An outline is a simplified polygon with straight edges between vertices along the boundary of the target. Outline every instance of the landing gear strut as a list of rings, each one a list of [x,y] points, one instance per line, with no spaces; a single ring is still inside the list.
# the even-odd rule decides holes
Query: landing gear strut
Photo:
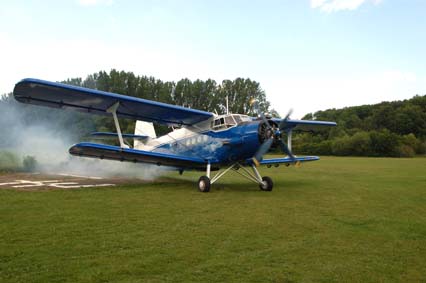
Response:
[[[221,172],[217,173],[211,180],[210,177],[210,169],[211,167],[210,162],[207,166],[206,172],[206,176],[201,176],[198,181],[198,188],[200,192],[209,192],[211,185],[217,181],[232,169],[237,173],[247,179],[257,183],[262,191],[272,191],[273,186],[273,182],[271,178],[267,176],[262,177],[254,164],[252,164],[252,168],[253,172],[251,172],[246,168],[242,166],[238,162],[233,164]],[[238,170],[241,169],[241,171]]]

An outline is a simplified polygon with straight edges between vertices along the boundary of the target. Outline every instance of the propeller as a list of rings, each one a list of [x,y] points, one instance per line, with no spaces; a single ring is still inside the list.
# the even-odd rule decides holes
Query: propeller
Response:
[[[265,124],[269,129],[273,129],[272,128],[270,125],[263,112],[261,112],[259,108],[259,104],[257,100],[253,98],[250,102],[250,106],[251,105],[258,116],[261,117],[261,118]]]
[[[281,130],[285,129],[285,128],[287,121],[292,113],[293,113],[293,109],[291,107],[289,111],[287,114],[284,119],[282,119],[279,125],[279,129]]]
[[[294,162],[295,158],[291,151],[286,143],[283,142],[281,136],[281,132],[279,136],[279,143],[282,151],[288,155]],[[279,130],[281,131],[285,129],[290,116],[293,112],[293,111],[292,107],[287,114],[284,119],[281,120],[279,126]]]
[[[260,161],[262,160],[264,155],[268,152],[273,143],[273,137],[268,139],[264,142],[263,142],[257,151],[252,159],[256,166],[258,166]]]
[[[258,166],[263,157],[269,150],[273,144],[274,138],[277,140],[281,150],[285,153],[297,164],[295,161],[295,156],[294,156],[286,143],[282,141],[281,132],[286,126],[288,120],[293,111],[291,108],[285,117],[285,118],[280,121],[278,128],[272,126],[266,118],[263,112],[260,111],[258,101],[253,98],[250,103],[254,110],[257,114],[262,120],[265,125],[267,133],[267,138],[260,146],[255,154],[252,159],[255,165]]]

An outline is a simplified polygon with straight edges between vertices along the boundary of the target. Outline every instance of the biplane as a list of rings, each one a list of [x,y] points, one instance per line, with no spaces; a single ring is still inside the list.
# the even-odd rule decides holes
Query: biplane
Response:
[[[231,170],[256,183],[264,191],[271,191],[273,187],[272,179],[259,173],[258,166],[298,165],[303,162],[320,160],[318,156],[297,156],[292,153],[292,134],[294,130],[320,127],[335,126],[334,122],[289,119],[290,113],[283,119],[273,118],[260,112],[257,100],[252,103],[258,117],[227,112],[223,115],[134,97],[53,82],[35,79],[23,79],[15,85],[13,95],[18,102],[103,115],[112,115],[117,133],[94,133],[95,136],[113,137],[117,139],[118,146],[91,142],[81,142],[71,146],[69,153],[75,156],[141,163],[146,163],[169,167],[182,173],[188,170],[196,170],[206,172],[198,179],[198,189],[202,192],[209,192],[211,185]],[[136,124],[134,134],[122,134],[118,118],[127,118],[136,120]],[[273,147],[279,147],[286,155],[279,158],[262,158]],[[158,138],[153,123],[170,126],[173,130]],[[124,141],[129,138],[133,139],[132,147]],[[282,140],[285,133],[288,141]],[[218,171],[213,177],[211,171]]]

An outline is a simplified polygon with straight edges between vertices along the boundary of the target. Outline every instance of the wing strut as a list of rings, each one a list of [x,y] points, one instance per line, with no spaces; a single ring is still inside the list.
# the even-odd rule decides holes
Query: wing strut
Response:
[[[289,129],[287,132],[287,146],[289,150],[289,152],[292,152],[292,129]]]
[[[123,139],[122,134],[117,116],[116,112],[119,106],[120,106],[120,102],[118,100],[117,102],[107,109],[107,112],[112,114],[117,132],[120,145],[121,148],[129,148],[129,146],[125,145]]]

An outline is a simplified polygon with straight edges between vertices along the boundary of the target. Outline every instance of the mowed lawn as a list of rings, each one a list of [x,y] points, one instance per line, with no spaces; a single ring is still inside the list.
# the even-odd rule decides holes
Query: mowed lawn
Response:
[[[401,159],[379,158],[341,158],[325,157],[318,162],[305,164],[301,167],[261,168],[262,174],[273,177],[275,184],[273,192],[261,192],[255,184],[242,179],[234,173],[214,184],[210,193],[198,193],[195,182],[201,174],[196,172],[186,173],[180,177],[177,173],[150,184],[104,188],[26,192],[0,189],[0,282],[426,282],[426,158]]]

